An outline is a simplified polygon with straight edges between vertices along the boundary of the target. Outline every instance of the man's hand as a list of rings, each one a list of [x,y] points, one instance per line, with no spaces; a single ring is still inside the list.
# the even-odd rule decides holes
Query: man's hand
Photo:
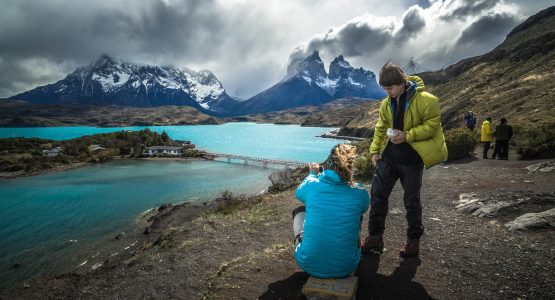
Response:
[[[390,138],[390,141],[395,144],[400,144],[406,142],[406,136],[404,132],[405,131],[402,131],[395,129],[395,132],[398,134],[395,136]]]
[[[319,164],[316,162],[311,162],[313,163],[309,163],[309,171],[311,172],[315,172],[313,173],[319,174]]]
[[[376,167],[377,167],[377,163],[379,159],[379,154],[375,153],[376,154],[373,154],[371,158],[373,166]]]

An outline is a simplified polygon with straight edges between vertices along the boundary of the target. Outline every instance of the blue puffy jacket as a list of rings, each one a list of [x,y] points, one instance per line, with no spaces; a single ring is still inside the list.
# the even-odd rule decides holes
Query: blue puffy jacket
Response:
[[[368,193],[365,189],[351,186],[341,179],[334,170],[326,170],[318,176],[314,173],[310,173],[296,190],[296,197],[306,205],[306,216],[304,224],[304,235],[302,241],[295,250],[295,258],[299,266],[306,272],[316,277],[329,278],[336,278],[348,276],[355,271],[360,261],[359,234],[361,215],[367,211],[369,206],[369,198]]]

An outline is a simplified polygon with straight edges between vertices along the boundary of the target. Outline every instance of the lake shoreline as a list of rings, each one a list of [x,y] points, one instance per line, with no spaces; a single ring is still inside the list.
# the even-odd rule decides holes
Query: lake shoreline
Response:
[[[427,232],[422,241],[420,257],[402,260],[395,249],[404,242],[406,220],[403,212],[402,189],[393,189],[388,231],[384,238],[387,248],[380,256],[363,255],[357,274],[360,282],[356,298],[417,299],[456,299],[462,295],[472,298],[500,299],[515,298],[549,299],[553,292],[553,271],[551,228],[510,231],[504,224],[510,220],[505,214],[480,217],[460,212],[456,207],[460,194],[475,193],[481,198],[502,201],[530,197],[549,210],[547,199],[553,199],[553,171],[529,171],[528,166],[543,161],[499,161],[471,158],[464,160],[437,166],[424,172],[423,189],[423,218]],[[192,213],[193,207],[176,205],[163,207],[151,212],[159,218],[142,241],[113,257],[108,258],[102,266],[83,274],[68,273],[31,278],[0,292],[0,298],[12,299],[61,298],[83,298],[87,299],[124,298],[202,299],[206,294],[208,299],[278,299],[302,299],[301,290],[308,277],[296,264],[292,256],[294,248],[291,226],[291,213],[300,203],[295,198],[295,189],[292,187],[284,191],[251,198],[243,204],[227,200],[228,205],[212,211]],[[515,217],[537,207],[523,207],[510,214]],[[368,223],[368,212],[363,218],[363,225]],[[361,238],[367,236],[367,231],[363,228]],[[491,176],[491,171],[499,176]]]
[[[190,217],[195,217],[210,207],[214,206],[216,202],[221,203],[222,199],[226,193],[223,187],[220,192],[214,192],[211,196],[199,197],[195,195],[183,196],[170,200],[154,195],[148,198],[154,199],[148,208],[132,214],[127,214],[125,218],[127,225],[105,233],[102,238],[91,241],[86,241],[81,237],[67,237],[60,241],[60,248],[72,249],[77,252],[61,264],[57,265],[64,270],[48,270],[42,271],[18,283],[18,284],[36,276],[43,277],[49,274],[75,274],[79,276],[91,272],[95,272],[113,264],[120,264],[127,259],[133,256],[134,252],[142,250],[145,241],[151,237],[152,225],[167,217],[175,219],[174,212],[167,213],[164,207],[188,207],[177,214],[180,216],[192,210],[198,213]],[[202,158],[158,157],[144,158],[152,163],[142,163],[133,158],[117,159],[116,169],[122,163],[126,165],[141,165],[145,166],[154,165],[177,165],[178,170],[183,161],[200,164],[210,164],[210,160]],[[233,191],[233,197],[246,199],[267,193],[272,183],[268,182],[255,189]],[[15,269],[28,270],[31,261],[18,258],[5,267],[14,272],[22,272]],[[0,284],[0,290],[7,289],[17,285],[8,283],[8,285]],[[267,174],[262,177],[257,178],[267,178]],[[227,165],[222,168],[228,169]],[[243,197],[242,192],[247,194]],[[112,165],[107,167],[111,169]]]
[[[23,171],[7,172],[0,172],[0,180],[6,180],[27,177],[29,177],[61,172],[94,165],[101,164],[112,161],[138,160],[157,161],[207,161],[210,159],[195,157],[152,157],[136,158],[124,157],[122,158],[115,158],[111,160],[104,162],[78,162],[67,164],[59,165],[53,168],[36,171],[27,173]]]

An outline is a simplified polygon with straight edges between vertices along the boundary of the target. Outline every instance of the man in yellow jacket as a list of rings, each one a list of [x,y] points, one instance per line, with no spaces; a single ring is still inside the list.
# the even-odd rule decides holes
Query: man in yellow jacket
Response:
[[[420,238],[424,231],[422,224],[422,210],[420,198],[420,191],[422,184],[422,176],[424,167],[429,168],[447,159],[447,150],[441,124],[441,111],[438,100],[435,96],[424,91],[425,85],[421,78],[414,76],[407,76],[398,66],[388,63],[382,67],[380,73],[379,84],[384,88],[388,95],[380,105],[378,122],[375,126],[374,136],[370,149],[372,162],[376,168],[371,190],[371,204],[368,229],[370,234],[360,246],[363,253],[375,252],[380,253],[384,250],[383,233],[385,229],[385,220],[388,212],[389,196],[397,180],[400,179],[404,192],[403,198],[408,226],[407,233],[407,239],[399,255],[403,257],[418,256]]]
[[[487,117],[483,122],[481,128],[481,135],[480,139],[483,144],[483,157],[484,159],[488,159],[487,155],[490,148],[490,144],[492,140],[493,132],[491,125],[492,120],[491,117]]]

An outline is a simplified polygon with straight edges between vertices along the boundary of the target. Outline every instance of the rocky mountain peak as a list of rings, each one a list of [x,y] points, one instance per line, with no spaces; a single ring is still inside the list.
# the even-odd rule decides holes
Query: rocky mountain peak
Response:
[[[335,80],[341,77],[342,76],[346,77],[350,71],[351,72],[354,68],[346,61],[345,61],[343,56],[341,55],[340,55],[334,59],[330,64],[329,71],[329,78],[333,80]]]
[[[93,68],[103,68],[110,67],[116,64],[116,62],[111,57],[106,54],[102,54],[92,65]]]
[[[324,64],[319,55],[319,51],[314,51],[311,55],[307,57],[300,63],[296,67],[296,75],[305,78],[305,80],[317,81],[320,78],[326,78],[327,74],[324,67]]]

